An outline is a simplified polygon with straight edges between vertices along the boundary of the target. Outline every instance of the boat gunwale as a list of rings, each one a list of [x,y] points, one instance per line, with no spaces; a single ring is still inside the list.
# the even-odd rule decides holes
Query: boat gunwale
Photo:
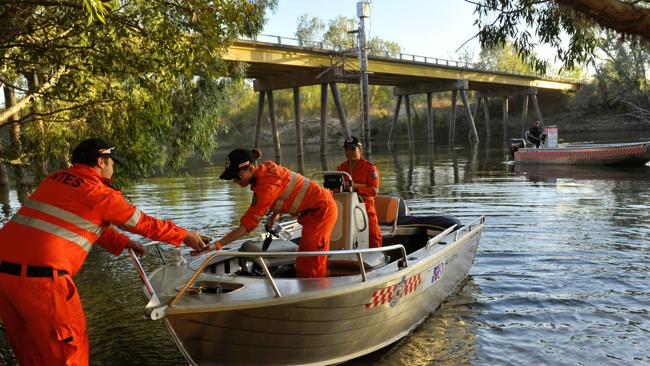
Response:
[[[182,305],[176,304],[167,307],[166,311],[167,315],[178,315],[192,313],[249,309],[280,305],[306,301],[316,298],[322,299],[339,296],[358,291],[364,288],[377,286],[378,284],[399,281],[401,277],[414,272],[421,272],[438,258],[444,257],[463,245],[472,238],[480,234],[484,228],[484,222],[463,226],[460,230],[464,228],[472,228],[451,243],[444,244],[442,248],[418,260],[412,265],[396,270],[392,268],[397,266],[397,260],[370,273],[374,278],[370,278],[365,282],[361,281],[344,284],[340,287],[294,293],[279,297],[252,298],[248,300],[225,303],[213,303],[205,306],[194,304]],[[424,244],[419,250],[407,255],[411,257],[422,250],[430,251]],[[268,282],[267,278],[254,278],[254,280]],[[299,279],[278,279],[278,281],[295,281]],[[382,274],[381,271],[391,268],[390,273]],[[152,273],[152,277],[165,266],[163,266]],[[359,274],[338,277],[359,277],[360,273]],[[210,274],[201,273],[205,276],[210,276]],[[454,232],[448,235],[455,235]]]

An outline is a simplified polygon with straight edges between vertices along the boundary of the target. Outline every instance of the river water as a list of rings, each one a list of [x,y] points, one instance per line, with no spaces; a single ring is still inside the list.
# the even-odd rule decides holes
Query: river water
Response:
[[[348,363],[356,365],[650,365],[650,171],[650,167],[626,168],[550,168],[522,169],[503,162],[508,159],[503,139],[493,137],[475,147],[437,145],[431,174],[425,141],[417,142],[413,152],[401,145],[390,151],[383,146],[374,146],[373,160],[381,172],[381,193],[401,193],[413,212],[452,215],[467,223],[486,215],[486,225],[474,266],[462,286],[444,302],[439,310],[408,337],[389,347]],[[115,257],[97,248],[92,252],[76,279],[88,319],[92,365],[186,365],[162,323],[143,319],[143,300],[139,279],[127,255]],[[189,178],[149,178],[126,193],[134,203],[153,216],[174,220],[179,224],[215,236],[222,235],[235,225],[250,201],[250,192],[218,179],[222,161],[195,169]],[[572,142],[613,141],[612,134],[603,135],[563,136]],[[0,331],[0,364],[15,364],[4,335]],[[318,149],[307,148],[307,171],[320,170]],[[650,131],[616,136],[615,141],[650,140]],[[151,251],[143,260],[146,271],[150,271],[161,265],[161,258]],[[295,168],[292,145],[283,149],[288,167]],[[340,150],[333,146],[330,162],[331,168],[344,158]],[[13,207],[18,207],[15,192],[9,195]],[[173,250],[166,246],[163,251],[170,256]],[[266,157],[274,156],[272,150],[266,150]]]

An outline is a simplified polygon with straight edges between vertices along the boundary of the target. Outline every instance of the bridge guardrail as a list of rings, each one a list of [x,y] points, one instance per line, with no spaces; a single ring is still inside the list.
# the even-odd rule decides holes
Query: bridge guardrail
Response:
[[[574,83],[583,83],[583,80],[555,75],[544,75],[532,72],[506,69],[486,66],[481,64],[455,60],[404,53],[395,53],[387,51],[377,51],[369,50],[368,55],[378,57],[437,65],[446,67],[467,69],[485,72],[498,72],[498,73],[518,76],[533,77],[554,81]],[[339,45],[321,41],[304,40],[296,38],[264,34],[260,34],[254,37],[241,37],[241,39],[257,42],[269,43],[279,45],[290,46],[308,49],[324,50],[338,52],[353,50],[344,48]]]

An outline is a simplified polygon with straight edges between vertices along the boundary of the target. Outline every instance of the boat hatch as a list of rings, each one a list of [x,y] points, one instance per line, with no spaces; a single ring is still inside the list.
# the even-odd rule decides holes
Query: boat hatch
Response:
[[[228,293],[239,289],[244,287],[244,285],[240,283],[233,283],[218,281],[197,281],[194,285],[189,287],[186,293],[191,295],[210,294],[219,294]],[[179,286],[178,290],[180,291],[183,286]]]

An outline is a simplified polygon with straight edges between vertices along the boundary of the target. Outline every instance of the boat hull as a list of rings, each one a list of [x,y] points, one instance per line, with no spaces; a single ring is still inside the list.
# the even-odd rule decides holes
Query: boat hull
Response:
[[[650,161],[650,142],[642,142],[640,143],[589,145],[567,145],[556,148],[524,148],[517,150],[514,154],[515,163],[528,164],[545,164],[568,165],[642,165]]]
[[[409,266],[403,269],[390,271],[362,283],[357,275],[353,285],[331,291],[325,296],[319,296],[318,291],[307,297],[299,296],[297,302],[284,297],[277,305],[266,303],[260,306],[247,305],[244,309],[233,308],[221,310],[195,312],[181,309],[169,309],[165,320],[175,341],[190,363],[201,365],[322,365],[339,363],[371,352],[397,341],[426,319],[466,277],[473,263],[483,226],[480,225],[458,239],[445,245],[437,245],[435,250],[423,248],[409,255]]]

